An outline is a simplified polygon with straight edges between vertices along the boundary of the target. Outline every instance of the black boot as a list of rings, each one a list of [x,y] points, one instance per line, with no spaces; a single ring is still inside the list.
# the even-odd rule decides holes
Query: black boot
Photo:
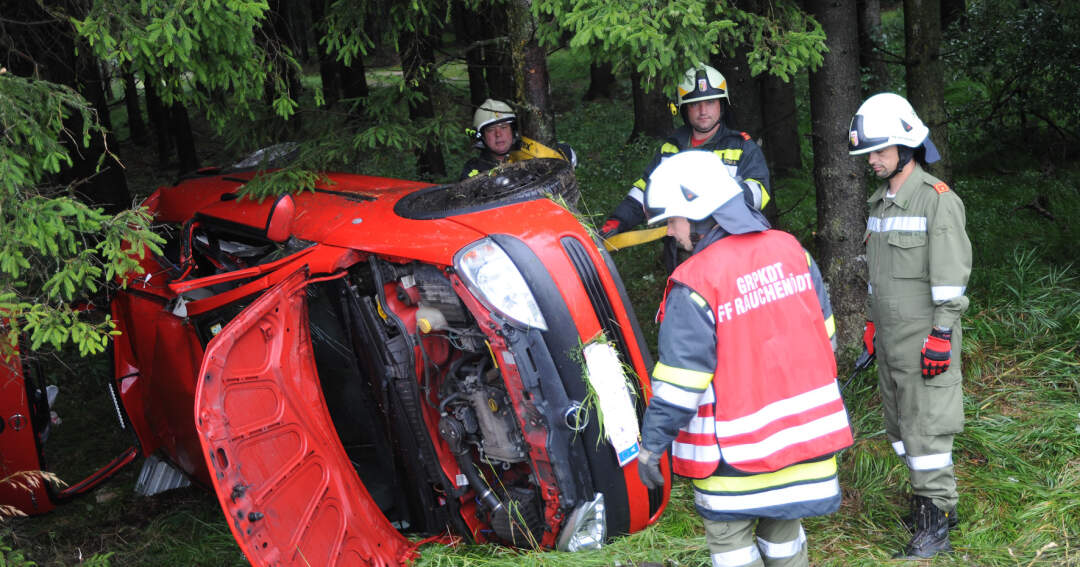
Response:
[[[903,523],[909,532],[914,532],[916,528],[915,523],[915,519],[917,515],[918,503],[915,496],[912,496],[909,503],[910,506],[909,515],[903,518]],[[954,508],[954,510],[948,514],[948,527],[950,531],[956,528],[959,522],[958,510]]]
[[[915,559],[928,558],[940,553],[951,552],[952,548],[949,539],[949,513],[941,510],[935,506],[930,498],[916,495],[913,499],[915,507],[915,531],[904,551],[894,556],[896,558]]]

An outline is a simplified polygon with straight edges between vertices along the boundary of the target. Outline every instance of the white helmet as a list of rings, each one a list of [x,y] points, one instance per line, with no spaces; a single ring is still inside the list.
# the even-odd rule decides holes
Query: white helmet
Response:
[[[474,113],[473,122],[473,127],[476,132],[477,139],[481,137],[483,129],[489,125],[516,120],[516,116],[513,110],[507,103],[489,98],[482,103]]]
[[[677,87],[678,103],[680,107],[689,103],[714,99],[726,99],[730,100],[726,81],[722,74],[713,67],[706,65],[701,65],[697,67],[692,67],[685,72]]]
[[[862,103],[852,120],[849,131],[849,155],[860,155],[894,145],[899,145],[914,148],[925,147],[927,164],[939,160],[938,152],[929,138],[929,130],[916,114],[910,103],[902,96],[892,93],[881,93],[872,96]]]
[[[704,220],[719,208],[733,199],[743,199],[743,189],[730,174],[720,157],[709,151],[691,150],[678,153],[663,160],[651,173],[645,196],[645,205],[649,215],[648,223],[652,224],[674,217],[683,217],[695,221]]]

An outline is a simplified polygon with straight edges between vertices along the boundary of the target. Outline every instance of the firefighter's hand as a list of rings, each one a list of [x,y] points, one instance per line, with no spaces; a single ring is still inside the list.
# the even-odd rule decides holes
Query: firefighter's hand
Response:
[[[622,221],[614,217],[609,217],[601,227],[599,231],[601,238],[607,239],[623,231],[622,225]]]
[[[924,379],[932,378],[941,374],[948,370],[951,360],[951,331],[934,327],[924,342],[921,359],[922,375]]]
[[[863,342],[865,352],[872,357],[875,353],[874,345],[875,333],[875,327],[873,321],[867,320],[864,327]]]
[[[642,482],[647,488],[652,489],[661,488],[664,484],[664,479],[659,467],[659,462],[661,455],[654,453],[642,448],[639,453],[637,458],[638,462],[638,474]]]

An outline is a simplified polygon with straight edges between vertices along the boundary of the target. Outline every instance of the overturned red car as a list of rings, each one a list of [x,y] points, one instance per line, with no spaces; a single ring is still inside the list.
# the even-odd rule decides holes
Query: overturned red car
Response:
[[[610,537],[640,530],[656,520],[667,502],[668,489],[648,491],[636,475],[638,424],[648,396],[649,356],[623,286],[609,256],[568,209],[578,191],[566,162],[533,159],[455,184],[441,185],[349,174],[332,174],[314,190],[257,202],[236,194],[257,173],[238,169],[204,173],[158,189],[145,203],[172,232],[162,254],[144,257],[144,274],[111,299],[110,311],[121,332],[113,346],[114,377],[109,384],[122,427],[134,431],[138,442],[92,476],[63,490],[46,482],[30,490],[0,485],[0,500],[30,513],[43,513],[99,484],[125,465],[145,456],[138,489],[151,493],[193,481],[214,489],[244,555],[255,565],[397,565],[413,557],[418,536],[453,532],[474,541],[574,550],[597,547]],[[14,360],[1,368],[0,479],[20,471],[48,470],[40,455],[50,417],[45,384]]]

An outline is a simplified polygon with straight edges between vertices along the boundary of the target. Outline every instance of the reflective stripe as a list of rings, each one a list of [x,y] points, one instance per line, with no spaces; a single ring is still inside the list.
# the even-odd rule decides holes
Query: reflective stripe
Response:
[[[713,567],[741,567],[755,563],[760,557],[760,553],[757,546],[753,545],[725,552],[711,554]]]
[[[720,157],[728,164],[737,163],[741,158],[743,151],[741,148],[728,148],[724,149],[714,150],[713,153]]]
[[[690,391],[671,384],[659,381],[653,383],[654,389],[654,397],[658,398],[676,406],[687,409],[697,409],[702,392]]]
[[[833,337],[836,331],[835,328],[835,322],[834,318],[831,314],[829,317],[825,319],[825,326],[827,333],[828,337]]]
[[[868,281],[867,292],[868,290],[868,295],[872,295],[873,294],[872,283],[871,285]]]
[[[644,204],[644,191],[636,186],[629,191],[628,196],[633,199],[640,203]]]
[[[944,468],[953,464],[951,453],[944,453],[921,456],[917,456],[907,455],[908,465],[911,470],[934,470]]]
[[[480,173],[479,170],[475,169],[472,169],[467,175],[467,177],[471,178],[479,174]]]
[[[932,286],[931,289],[932,297],[934,301],[947,301],[961,296],[965,293],[966,286]]]
[[[901,457],[905,457],[906,451],[903,441],[896,441],[896,442],[892,443],[892,446],[897,455]]]
[[[755,431],[779,419],[804,412],[836,400],[840,399],[840,392],[834,379],[829,384],[793,397],[777,401],[767,405],[756,412],[733,420],[717,422],[717,433],[719,437],[728,437]]]
[[[676,441],[672,443],[671,456],[675,458],[698,462],[716,463],[720,460],[721,456],[720,448],[715,444],[705,446],[685,443]]]
[[[725,446],[724,453],[726,460],[732,464],[764,458],[793,445],[805,442],[849,427],[846,412],[842,410],[805,424],[787,428],[759,442],[748,444]]]
[[[801,484],[760,492],[738,495],[718,495],[695,491],[695,503],[700,506],[709,510],[732,512],[751,509],[758,509],[786,505],[794,503],[821,500],[839,496],[840,492],[839,482],[835,477],[824,481],[805,484]]]
[[[887,218],[875,217],[869,217],[867,223],[867,229],[872,232],[904,231],[923,232],[927,231],[927,221],[926,217],[891,217]]]
[[[653,373],[653,379],[673,384],[688,389],[695,390],[700,393],[712,382],[713,373],[679,368],[667,365],[659,361],[654,368]]]
[[[695,415],[685,427],[681,428],[685,431],[692,434],[706,434],[711,436],[715,436],[715,419],[711,416],[703,416]]]
[[[714,476],[703,479],[696,479],[692,482],[696,488],[706,492],[717,493],[734,493],[759,491],[773,487],[778,487],[798,482],[827,479],[837,474],[837,467],[835,456],[825,460],[793,465],[775,472],[755,474],[746,476]]]
[[[696,292],[691,291],[689,297],[695,303],[702,309],[707,316],[710,322],[715,326],[715,317],[706,300]]]
[[[660,150],[661,154],[674,154],[679,152],[680,150],[676,145],[666,142],[662,146]]]
[[[791,557],[799,553],[806,542],[806,535],[801,525],[799,533],[796,539],[786,542],[775,543],[758,537],[758,544],[764,556],[775,559],[779,559]]]

